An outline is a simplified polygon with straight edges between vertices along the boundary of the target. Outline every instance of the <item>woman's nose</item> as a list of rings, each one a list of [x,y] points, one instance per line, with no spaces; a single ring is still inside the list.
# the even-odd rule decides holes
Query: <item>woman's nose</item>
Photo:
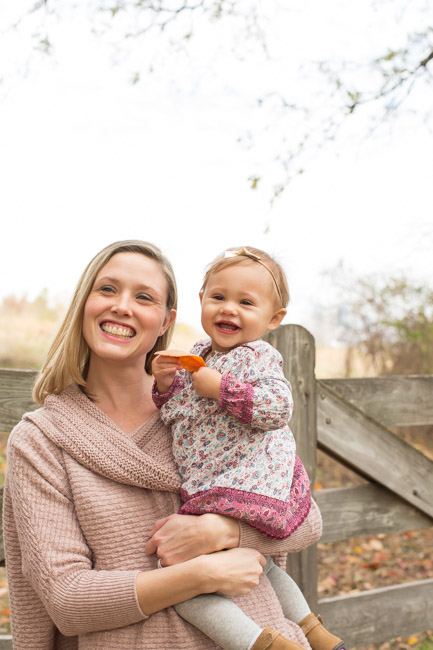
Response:
[[[131,316],[132,314],[131,304],[128,296],[120,294],[117,298],[111,308],[111,311],[114,313]]]

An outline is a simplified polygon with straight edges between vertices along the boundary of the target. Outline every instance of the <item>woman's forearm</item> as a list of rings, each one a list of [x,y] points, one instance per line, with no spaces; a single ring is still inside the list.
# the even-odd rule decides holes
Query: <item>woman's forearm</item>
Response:
[[[238,596],[248,593],[258,585],[266,561],[262,554],[253,549],[246,549],[235,548],[226,551],[222,551],[200,556],[182,563],[154,570],[139,573],[136,580],[137,598],[143,614],[149,615],[198,595],[217,591],[226,596]]]
[[[318,542],[322,534],[322,519],[319,508],[315,501],[312,499],[310,511],[307,518],[296,531],[286,538],[281,540],[273,539],[265,536],[258,531],[247,524],[241,522],[240,527],[240,537],[239,546],[257,548],[262,554],[271,555],[281,553],[297,552],[313,544]]]
[[[190,561],[156,570],[140,572],[137,576],[136,583],[138,602],[144,614],[149,615],[203,593],[212,591],[210,581],[201,569],[199,559]]]

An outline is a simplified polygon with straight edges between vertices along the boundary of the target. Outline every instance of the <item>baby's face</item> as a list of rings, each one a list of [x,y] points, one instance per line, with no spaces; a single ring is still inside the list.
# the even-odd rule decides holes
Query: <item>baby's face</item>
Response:
[[[215,273],[211,274],[201,297],[202,311],[202,326],[206,332],[212,338],[212,351],[225,351],[230,350],[242,344],[254,341],[262,337],[267,330],[274,329],[279,325],[286,312],[283,308],[277,307],[278,299],[272,277],[268,270],[253,260],[246,260],[241,263],[226,267]]]

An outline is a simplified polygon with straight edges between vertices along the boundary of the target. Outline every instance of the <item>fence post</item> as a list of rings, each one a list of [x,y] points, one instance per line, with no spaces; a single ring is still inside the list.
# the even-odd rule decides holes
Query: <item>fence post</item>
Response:
[[[314,486],[316,467],[317,431],[316,404],[316,383],[314,371],[315,365],[315,342],[313,337],[303,326],[293,325],[285,325],[265,335],[266,340],[282,354],[284,362],[284,374],[291,383],[294,403],[294,410],[290,425],[294,434],[297,445],[297,452],[307,470],[312,486]],[[317,605],[317,548],[315,544],[299,553],[289,554],[287,561],[287,571],[296,582],[302,591],[312,611],[316,611]]]

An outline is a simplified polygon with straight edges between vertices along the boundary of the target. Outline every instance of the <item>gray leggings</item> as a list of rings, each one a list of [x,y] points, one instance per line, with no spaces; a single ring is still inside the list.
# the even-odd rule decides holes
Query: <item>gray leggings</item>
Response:
[[[260,633],[262,629],[240,609],[232,600],[216,594],[204,594],[179,604],[175,606],[177,613],[184,619],[199,629],[206,635],[225,650],[248,650]],[[268,557],[264,571],[271,583],[281,605],[285,617],[295,622],[299,622],[311,611],[301,591],[293,579],[281,569]]]

